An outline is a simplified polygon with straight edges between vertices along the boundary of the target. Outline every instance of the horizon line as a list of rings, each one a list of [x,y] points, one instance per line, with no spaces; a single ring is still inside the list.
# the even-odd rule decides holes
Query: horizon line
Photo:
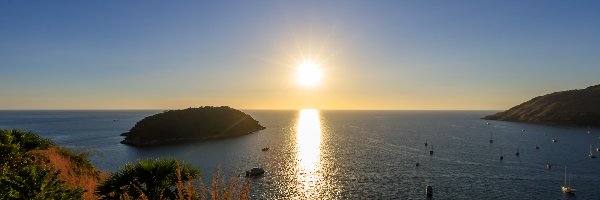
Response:
[[[314,109],[322,111],[502,111],[504,110],[492,109],[329,109],[307,108],[300,108],[278,109],[250,108],[246,109],[244,108],[234,108],[234,109],[251,111],[255,110],[260,111],[293,111],[307,109]],[[62,108],[54,109],[55,108],[47,109],[6,109],[0,108],[0,111],[160,111],[177,110],[188,109],[186,108],[163,109],[157,108],[134,108],[130,109],[124,108],[88,109],[81,108],[77,108],[69,109],[71,108],[61,109]],[[190,108],[198,108],[196,107],[187,107]]]

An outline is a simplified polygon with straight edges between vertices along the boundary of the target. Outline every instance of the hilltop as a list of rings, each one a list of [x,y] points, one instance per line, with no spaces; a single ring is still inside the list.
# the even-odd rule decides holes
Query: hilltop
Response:
[[[265,128],[249,115],[241,111],[225,106],[217,107],[205,106],[197,108],[190,108],[182,110],[172,110],[147,117],[138,122],[129,132],[122,134],[127,137],[120,143],[137,146],[144,146],[164,144],[191,141],[198,141],[243,135],[248,134],[265,129]]]
[[[99,199],[94,193],[96,186],[109,176],[108,174],[94,167],[88,159],[86,154],[75,152],[66,148],[55,145],[52,141],[42,138],[32,133],[18,130],[0,130],[0,170],[0,197],[8,199]]]
[[[595,85],[584,89],[556,92],[537,97],[513,107],[508,110],[484,117],[483,119],[522,122],[552,125],[577,126],[600,126],[600,85]]]

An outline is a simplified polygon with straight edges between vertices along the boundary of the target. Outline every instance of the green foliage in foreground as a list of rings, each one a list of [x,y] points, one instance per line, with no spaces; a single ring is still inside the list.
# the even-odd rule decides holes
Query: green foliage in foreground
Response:
[[[4,145],[15,144],[19,146],[19,151],[24,152],[34,150],[40,150],[47,149],[52,146],[54,146],[53,142],[47,139],[44,139],[35,134],[29,132],[25,132],[20,130],[0,130],[0,143]]]
[[[135,164],[128,164],[119,171],[112,174],[110,178],[98,185],[96,193],[104,199],[208,199],[208,195],[213,199],[249,199],[249,182],[242,183],[233,177],[229,183],[225,183],[225,177],[219,173],[213,178],[211,187],[206,187],[201,180],[197,186],[194,181],[200,174],[198,169],[173,159],[158,159],[156,160],[142,160]],[[58,177],[59,172],[51,168],[40,166],[40,153],[34,153],[35,150],[45,150],[49,148],[57,148],[59,153],[70,160],[76,167],[75,172],[79,170],[94,169],[85,154],[77,153],[57,146],[49,140],[40,137],[32,133],[16,130],[0,130],[0,199],[51,199],[60,200],[81,199],[84,193],[83,189],[72,189],[65,187],[65,182]]]
[[[59,172],[53,172],[47,169],[43,169],[29,165],[24,167],[7,171],[3,167],[0,177],[0,195],[5,199],[80,199],[84,191],[81,189],[69,189],[64,187],[64,181],[60,180],[58,177]]]
[[[150,199],[174,199],[178,198],[176,188],[178,184],[185,184],[192,180],[199,175],[199,170],[186,164],[180,164],[176,159],[157,159],[153,160],[141,160],[136,164],[128,164],[118,171],[114,173],[104,182],[98,186],[96,193],[106,199],[120,199],[130,197],[136,198],[143,197]]]
[[[81,189],[69,189],[64,186],[64,181],[58,179],[58,172],[54,172],[50,169],[44,169],[34,164],[34,156],[31,151],[47,149],[55,145],[50,140],[44,139],[32,133],[18,130],[0,130],[0,161],[0,197],[4,199],[80,199],[84,191]]]

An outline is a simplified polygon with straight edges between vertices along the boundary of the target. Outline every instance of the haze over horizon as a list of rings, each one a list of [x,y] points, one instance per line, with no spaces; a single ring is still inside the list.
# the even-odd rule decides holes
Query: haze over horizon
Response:
[[[207,2],[186,1],[182,2],[64,1],[56,2],[2,1],[0,6],[0,109],[172,109],[213,105],[225,105],[240,109],[295,109],[302,108],[370,110],[504,110],[537,96],[557,91],[583,88],[599,84],[600,64],[600,22],[600,2],[534,1],[361,1],[329,2],[311,1],[291,2],[269,1]],[[322,72],[317,83],[299,85],[295,79],[298,67],[307,59],[315,61]]]

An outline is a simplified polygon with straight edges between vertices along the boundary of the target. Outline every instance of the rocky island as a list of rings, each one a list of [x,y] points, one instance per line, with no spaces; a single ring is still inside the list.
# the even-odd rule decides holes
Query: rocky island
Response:
[[[129,132],[122,134],[126,138],[120,143],[136,146],[147,146],[192,141],[201,141],[249,134],[261,130],[266,129],[249,115],[241,111],[225,106],[217,107],[206,106],[197,108],[190,108],[182,110],[173,110],[167,111],[147,117],[138,122]]]
[[[600,84],[583,89],[557,92],[536,97],[530,100],[505,111],[484,117],[483,119],[490,120],[497,120],[521,122],[552,125],[567,126],[600,126]]]

